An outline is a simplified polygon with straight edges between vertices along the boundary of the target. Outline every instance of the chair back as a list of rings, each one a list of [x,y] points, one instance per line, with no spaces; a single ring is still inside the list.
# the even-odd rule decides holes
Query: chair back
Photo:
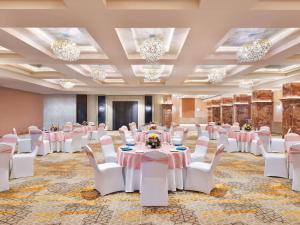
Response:
[[[98,127],[98,132],[99,138],[100,138],[105,135],[106,135],[105,126],[107,126],[103,123],[100,123]]]
[[[195,125],[197,132],[197,136],[198,138],[202,136],[202,132],[201,125],[196,123]]]
[[[218,145],[219,145],[223,144],[224,146],[228,146],[229,142],[228,141],[228,133],[225,128],[222,128],[218,130],[219,136],[218,141]]]
[[[293,169],[297,169],[297,171],[300,167],[300,143],[298,144],[292,145],[290,148],[290,150],[288,154],[289,154],[289,158],[293,165]]]
[[[239,122],[235,122],[234,121],[233,126],[238,126],[239,127],[240,126]]]
[[[176,128],[175,126],[173,133],[174,137],[179,137],[183,138],[184,134],[184,128],[182,127],[177,126]]]
[[[12,157],[13,153],[13,147],[10,145],[5,144],[1,143],[0,144],[0,168],[8,169],[9,167],[9,162]]]
[[[88,122],[88,126],[95,126],[95,123],[93,122]]]
[[[28,127],[28,131],[32,130],[33,129],[40,129],[36,126],[32,125]]]
[[[111,153],[115,153],[115,149],[113,143],[112,137],[108,135],[105,135],[100,138],[100,143],[102,151],[104,155],[111,155]]]
[[[126,143],[125,131],[126,132],[122,127],[120,128],[119,129],[119,133],[123,144],[127,144]]]
[[[14,153],[16,151],[17,139],[18,139],[17,135],[13,134],[7,134],[3,136],[0,140],[1,144],[6,144],[12,146],[13,150]]]
[[[221,158],[221,154],[222,154],[225,148],[226,147],[222,144],[218,146],[217,151],[216,151],[212,161],[211,164],[210,172],[212,173],[215,169],[219,162]]]
[[[261,129],[258,133],[259,140],[261,141],[263,145],[266,152],[268,152],[270,148],[271,136],[270,130],[265,129]]]
[[[72,143],[71,143],[73,151],[74,149],[76,150],[81,149],[82,139],[82,137],[84,134],[81,128],[75,128],[72,132]]]
[[[65,124],[63,128],[63,131],[66,132],[71,132],[72,130],[72,122],[70,125],[69,122]]]
[[[284,136],[285,142],[286,151],[290,151],[289,150],[292,145],[300,144],[300,135],[299,135],[295,133],[289,133]]]
[[[269,130],[270,132],[270,127],[266,126],[262,126],[261,125],[260,130]]]
[[[91,166],[93,166],[93,167],[95,171],[99,171],[97,164],[97,162],[95,158],[94,154],[91,148],[87,145],[83,147],[83,149],[86,154],[88,159]]]
[[[168,155],[165,153],[158,151],[150,151],[145,153],[144,153],[141,158],[141,176],[144,178],[157,178],[166,179],[168,170]]]
[[[13,134],[17,135],[17,132],[16,128],[13,128]]]
[[[205,136],[202,136],[198,138],[196,142],[195,152],[203,154],[206,154],[207,152],[208,144],[209,142],[209,138]]]
[[[261,152],[263,157],[265,157],[267,153],[265,149],[262,141],[261,140],[258,140],[257,144],[258,143],[257,147],[260,151]]]
[[[129,127],[131,132],[136,132],[137,130],[137,126],[135,122],[131,122],[130,124],[129,122]]]
[[[228,132],[231,127],[231,125],[229,124],[223,124],[222,127],[224,129]]]
[[[32,153],[35,149],[35,148],[38,144],[39,147],[43,139],[42,137],[43,133],[41,130],[37,129],[31,129],[30,131],[29,129],[29,133],[31,140],[31,149]]]

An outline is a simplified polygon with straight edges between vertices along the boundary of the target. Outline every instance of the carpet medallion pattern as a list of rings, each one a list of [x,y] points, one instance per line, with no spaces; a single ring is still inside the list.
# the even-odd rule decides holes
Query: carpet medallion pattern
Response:
[[[35,176],[21,179],[14,179],[10,181],[10,191],[0,192],[0,225],[106,225],[133,225],[137,224],[150,225],[196,225],[200,224],[209,225],[248,225],[281,224],[300,225],[300,193],[291,191],[291,181],[287,179],[263,177],[264,159],[247,153],[224,153],[215,173],[216,185],[210,195],[195,192],[185,191],[169,192],[169,207],[141,207],[139,201],[139,193],[116,193],[102,197],[93,187],[93,171],[84,153],[80,152],[75,154],[56,153],[37,158],[35,164]],[[104,161],[98,144],[91,144],[99,163]],[[191,147],[195,146],[196,136],[191,134],[185,144]],[[207,158],[209,162],[216,148],[216,144],[212,142],[209,146],[209,153]],[[117,134],[113,133],[116,146],[120,144],[120,140]]]

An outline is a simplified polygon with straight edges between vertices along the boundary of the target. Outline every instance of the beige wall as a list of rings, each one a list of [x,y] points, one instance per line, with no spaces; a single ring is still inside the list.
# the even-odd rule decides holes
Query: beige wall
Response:
[[[98,124],[98,96],[96,95],[87,95],[87,121],[91,122],[95,122],[93,123]]]
[[[23,133],[27,132],[27,127],[31,125],[35,125],[42,128],[43,118],[43,95],[36,94],[28,92],[19,91],[17,90],[0,87],[0,106],[1,104],[0,113],[0,135],[12,132],[12,128],[16,128],[18,133]]]
[[[202,100],[198,98],[195,98],[194,117],[188,118],[186,118],[182,117],[182,111],[188,109],[183,109],[182,100],[181,98],[176,97],[172,97],[173,106],[173,110],[172,114],[173,118],[173,122],[184,124],[203,123],[207,123],[207,112],[206,103]]]

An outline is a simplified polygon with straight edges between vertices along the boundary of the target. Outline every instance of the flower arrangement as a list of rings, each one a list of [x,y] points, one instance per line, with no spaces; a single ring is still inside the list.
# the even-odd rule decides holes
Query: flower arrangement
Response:
[[[52,124],[50,128],[50,131],[53,132],[59,131],[59,125],[56,126]]]
[[[244,130],[249,131],[253,130],[252,129],[252,125],[250,123],[246,123],[244,126]]]
[[[154,133],[150,134],[149,133],[148,140],[146,141],[146,145],[150,147],[151,148],[156,149],[154,148],[159,148],[161,144],[160,142],[159,135]]]

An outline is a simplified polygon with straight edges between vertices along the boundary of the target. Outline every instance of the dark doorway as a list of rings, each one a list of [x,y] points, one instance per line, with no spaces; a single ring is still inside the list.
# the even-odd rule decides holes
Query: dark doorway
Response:
[[[137,125],[138,127],[138,102],[136,101],[113,101],[113,130],[118,130],[121,126],[126,125],[128,128],[128,124],[131,122],[135,122]]]

